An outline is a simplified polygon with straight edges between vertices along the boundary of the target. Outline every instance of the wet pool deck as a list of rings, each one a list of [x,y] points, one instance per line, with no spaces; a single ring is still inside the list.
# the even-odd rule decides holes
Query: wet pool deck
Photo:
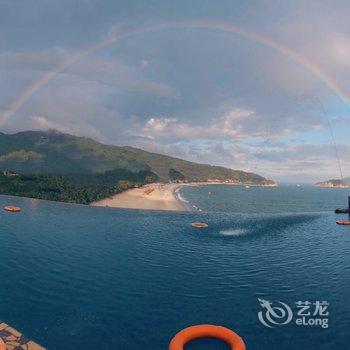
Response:
[[[44,350],[46,349],[31,340],[27,338],[19,332],[5,323],[0,320],[0,337],[6,345],[6,350]]]

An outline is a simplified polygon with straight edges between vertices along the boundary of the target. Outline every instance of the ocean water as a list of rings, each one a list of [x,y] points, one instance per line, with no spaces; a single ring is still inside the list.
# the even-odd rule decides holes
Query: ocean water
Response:
[[[330,188],[317,188],[307,185],[298,187],[294,185],[283,185],[279,187],[264,188],[262,187],[254,187],[246,188],[241,186],[219,185],[208,185],[196,187],[185,187],[181,189],[180,197],[190,209],[207,211],[246,213],[280,213],[297,212],[301,213],[308,212],[333,211],[337,208],[347,208],[348,198],[350,194],[350,189]]]
[[[283,213],[281,209],[287,199],[281,194],[270,195],[261,193],[261,189],[250,188],[251,196],[233,197],[232,193],[217,186],[212,190],[211,201],[202,199],[207,188],[184,189],[182,195],[201,208],[203,212],[160,212],[91,207],[0,196],[0,206],[10,203],[24,208],[20,214],[0,213],[0,279],[0,319],[10,324],[49,349],[68,350],[84,349],[165,350],[172,336],[179,330],[192,324],[205,323],[221,324],[235,330],[244,339],[249,350],[283,350],[302,349],[313,350],[348,349],[350,341],[349,325],[350,321],[350,228],[335,225],[335,220],[341,218],[330,211],[320,211],[346,205],[343,199],[347,192],[315,192],[316,203],[307,196],[297,201],[297,209],[293,200]],[[299,326],[292,322],[268,328],[258,320],[258,313],[262,310],[258,298],[273,301],[282,301],[295,310],[295,301],[329,301],[329,327],[311,326]],[[221,350],[229,348],[217,341],[202,340],[191,343],[185,350]],[[272,213],[264,212],[259,203],[260,213],[238,212],[250,207],[248,198],[265,198]],[[209,225],[209,229],[197,230],[188,225],[193,221],[206,221]],[[303,205],[310,209],[310,213],[297,213]],[[224,195],[215,195],[214,191],[223,191]],[[241,204],[241,210],[237,205],[237,199]]]

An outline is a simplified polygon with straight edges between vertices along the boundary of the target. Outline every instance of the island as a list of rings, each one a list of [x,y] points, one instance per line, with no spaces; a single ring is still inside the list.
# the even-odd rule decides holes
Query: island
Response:
[[[333,179],[322,182],[319,182],[314,185],[315,187],[324,188],[349,188],[350,186],[350,179],[338,180],[340,179]]]

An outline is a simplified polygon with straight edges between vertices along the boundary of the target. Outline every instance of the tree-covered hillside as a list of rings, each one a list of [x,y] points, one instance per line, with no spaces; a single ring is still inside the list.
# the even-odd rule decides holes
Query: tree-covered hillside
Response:
[[[0,193],[10,195],[73,203],[88,204],[108,197],[133,187],[156,181],[157,177],[152,173],[148,171],[141,171],[137,173],[133,173],[123,170],[117,170],[108,172],[101,174],[68,174],[64,175],[50,174],[22,174],[7,176],[1,173],[0,176]]]
[[[182,180],[195,181],[206,181],[210,179],[225,180],[232,180],[240,182],[248,182],[254,184],[268,184],[269,180],[255,174],[221,167],[195,163],[164,155],[152,153],[131,147],[121,147],[102,144],[92,139],[64,134],[53,131],[46,132],[36,131],[27,131],[14,134],[0,134],[0,170],[10,169],[21,174],[102,174],[108,171],[117,170],[124,170],[134,174],[143,171],[149,171],[156,175],[160,181],[168,181],[177,176]]]

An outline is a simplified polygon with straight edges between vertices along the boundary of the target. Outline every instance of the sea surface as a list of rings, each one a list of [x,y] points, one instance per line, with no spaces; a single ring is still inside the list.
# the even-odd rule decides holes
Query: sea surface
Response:
[[[293,185],[282,185],[278,187],[249,187],[229,185],[206,185],[196,187],[188,186],[181,188],[180,197],[184,202],[188,209],[197,210],[222,212],[249,213],[282,213],[297,212],[301,213],[310,212],[333,211],[337,208],[346,208],[348,204],[348,196],[350,196],[350,189],[332,188],[318,188],[308,185],[299,186]]]
[[[345,207],[348,190],[331,190],[291,187],[271,189],[224,186],[206,186],[194,188],[185,188],[180,192],[183,197],[202,211],[184,212],[162,212],[92,207],[0,196],[0,206],[7,204],[19,205],[23,209],[20,214],[0,213],[0,318],[49,349],[66,350],[88,349],[129,350],[166,350],[171,337],[179,330],[192,324],[209,323],[224,325],[236,331],[244,340],[249,350],[291,350],[295,349],[316,350],[349,349],[350,339],[350,228],[335,225],[335,221],[345,216],[333,214],[334,207]],[[296,325],[298,301],[328,301],[328,327]],[[272,301],[274,307],[288,306],[293,313],[291,322],[283,324],[287,319],[272,317],[272,328],[262,324],[258,319],[259,311],[266,322],[267,311],[260,306],[259,299]],[[225,350],[227,346],[217,341],[202,340],[191,343],[185,350]],[[188,225],[194,221],[204,221],[210,225],[207,229],[197,230]]]

